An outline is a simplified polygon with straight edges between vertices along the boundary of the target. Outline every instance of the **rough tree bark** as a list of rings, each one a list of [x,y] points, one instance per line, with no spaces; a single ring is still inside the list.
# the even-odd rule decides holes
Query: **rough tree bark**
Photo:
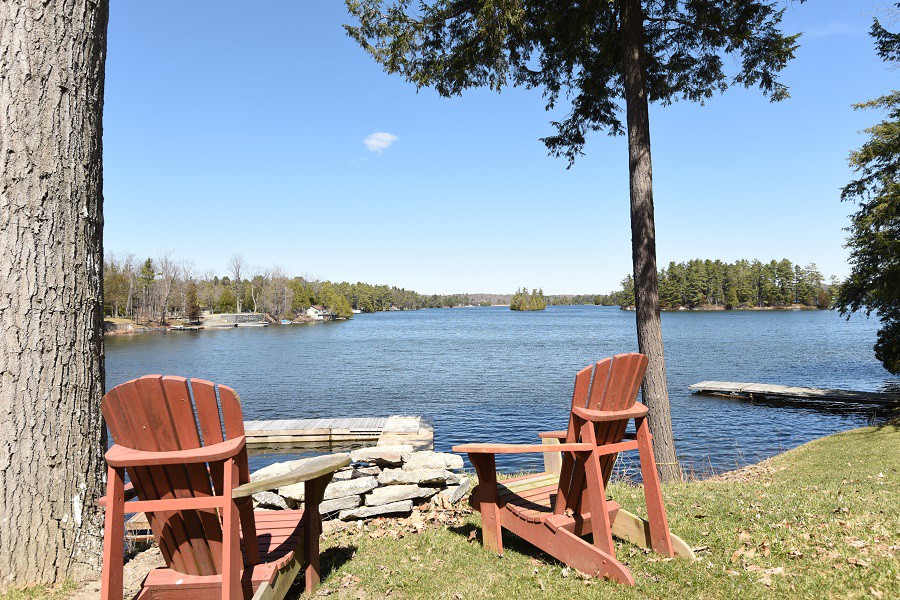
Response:
[[[102,523],[95,501],[102,491],[102,449],[105,442],[99,406],[104,384],[102,324],[102,117],[108,0],[73,0],[54,2],[35,0],[1,0],[0,5],[0,587],[13,583],[51,583],[66,577],[80,579],[96,572],[100,559]]]
[[[633,269],[635,292],[636,319],[639,351],[649,357],[647,373],[642,386],[642,397],[649,410],[649,417],[655,457],[662,481],[676,481],[681,479],[681,472],[677,463],[671,421],[661,327],[657,271],[648,102],[643,61],[643,14],[640,0],[623,0],[621,7],[621,20],[627,129],[630,170],[630,191]]]

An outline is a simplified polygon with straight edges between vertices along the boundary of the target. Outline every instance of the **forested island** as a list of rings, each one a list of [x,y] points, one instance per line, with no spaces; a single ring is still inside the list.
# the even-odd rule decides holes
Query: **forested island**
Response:
[[[662,309],[752,309],[800,307],[814,309],[826,309],[831,307],[840,286],[834,277],[828,285],[814,263],[803,267],[786,259],[764,263],[758,260],[738,260],[732,263],[707,259],[695,259],[684,262],[672,262],[658,273],[660,305]],[[622,289],[614,295],[622,308],[634,306],[634,280],[629,274],[622,282]]]
[[[547,301],[543,293],[542,289],[534,289],[530,294],[524,286],[514,294],[510,302],[510,309],[514,311],[537,311],[544,310],[547,305]]]

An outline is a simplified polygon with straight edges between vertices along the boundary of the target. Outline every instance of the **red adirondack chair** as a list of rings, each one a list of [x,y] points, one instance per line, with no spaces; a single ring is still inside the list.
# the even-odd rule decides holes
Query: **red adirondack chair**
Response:
[[[453,447],[454,452],[467,452],[480,480],[471,497],[473,507],[481,513],[483,541],[487,548],[502,555],[502,528],[509,530],[562,562],[586,574],[600,576],[633,586],[634,580],[626,566],[616,559],[612,535],[670,557],[678,555],[694,559],[692,549],[668,529],[646,415],[647,408],[635,400],[647,367],[647,357],[633,352],[605,359],[580,371],[576,377],[568,429],[538,435],[562,443],[526,445],[506,444],[469,444]],[[617,503],[607,498],[606,489],[618,453],[638,448],[648,515],[648,521],[626,511]],[[497,482],[494,455],[529,452],[563,452],[560,473],[539,473]],[[630,419],[635,419],[636,435],[626,435],[625,428]],[[591,533],[593,544],[582,538]]]
[[[123,596],[123,546],[125,513],[145,512],[166,566],[149,572],[137,597],[142,600],[183,598],[206,599],[283,598],[301,569],[305,566],[306,592],[313,592],[319,582],[319,538],[322,522],[317,508],[334,471],[350,463],[348,454],[309,458],[284,475],[250,483],[242,414],[238,395],[230,388],[201,380],[150,375],[118,385],[104,396],[100,408],[115,442],[106,455],[108,470],[107,494],[100,502],[106,508],[101,597],[106,600]],[[305,510],[253,511],[251,494],[302,481],[305,485]],[[126,472],[131,483],[124,483]]]

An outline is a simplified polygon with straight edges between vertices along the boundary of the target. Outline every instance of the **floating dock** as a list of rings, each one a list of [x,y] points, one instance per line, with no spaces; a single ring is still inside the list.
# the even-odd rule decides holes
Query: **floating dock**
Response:
[[[752,383],[707,381],[703,381],[688,387],[697,394],[728,396],[763,400],[768,399],[803,400],[854,403],[859,404],[871,404],[900,407],[900,394],[883,392],[860,391],[826,388],[815,388]]]
[[[433,448],[434,427],[430,420],[417,416],[395,416],[385,417],[300,419],[282,420],[259,420],[245,421],[245,433],[248,446],[252,447],[271,446],[288,446],[292,447],[334,445],[383,445],[406,444],[412,445],[415,450],[429,450]]]

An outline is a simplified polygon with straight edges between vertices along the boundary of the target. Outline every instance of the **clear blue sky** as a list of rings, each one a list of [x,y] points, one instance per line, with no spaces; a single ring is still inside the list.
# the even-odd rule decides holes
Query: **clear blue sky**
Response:
[[[587,154],[569,171],[564,160],[550,158],[539,138],[552,132],[540,92],[511,89],[499,94],[478,90],[448,100],[387,75],[344,34],[341,25],[349,21],[342,2],[131,2],[113,0],[110,15],[104,124],[105,242],[107,251],[153,256],[166,249],[198,267],[224,273],[229,255],[241,252],[250,264],[331,279],[393,284],[426,293],[509,292],[522,285],[559,293],[610,292],[631,269],[626,140],[598,134],[587,142]],[[755,90],[732,89],[703,106],[685,103],[651,109],[659,264],[696,258],[787,258],[803,264],[815,261],[826,275],[847,275],[844,227],[852,207],[839,201],[839,189],[852,177],[845,158],[864,139],[858,132],[875,121],[877,113],[852,111],[850,105],[882,94],[897,86],[897,75],[877,59],[867,32],[879,0],[813,0],[789,7],[784,30],[804,33],[797,56],[782,76],[793,98],[772,105]]]

